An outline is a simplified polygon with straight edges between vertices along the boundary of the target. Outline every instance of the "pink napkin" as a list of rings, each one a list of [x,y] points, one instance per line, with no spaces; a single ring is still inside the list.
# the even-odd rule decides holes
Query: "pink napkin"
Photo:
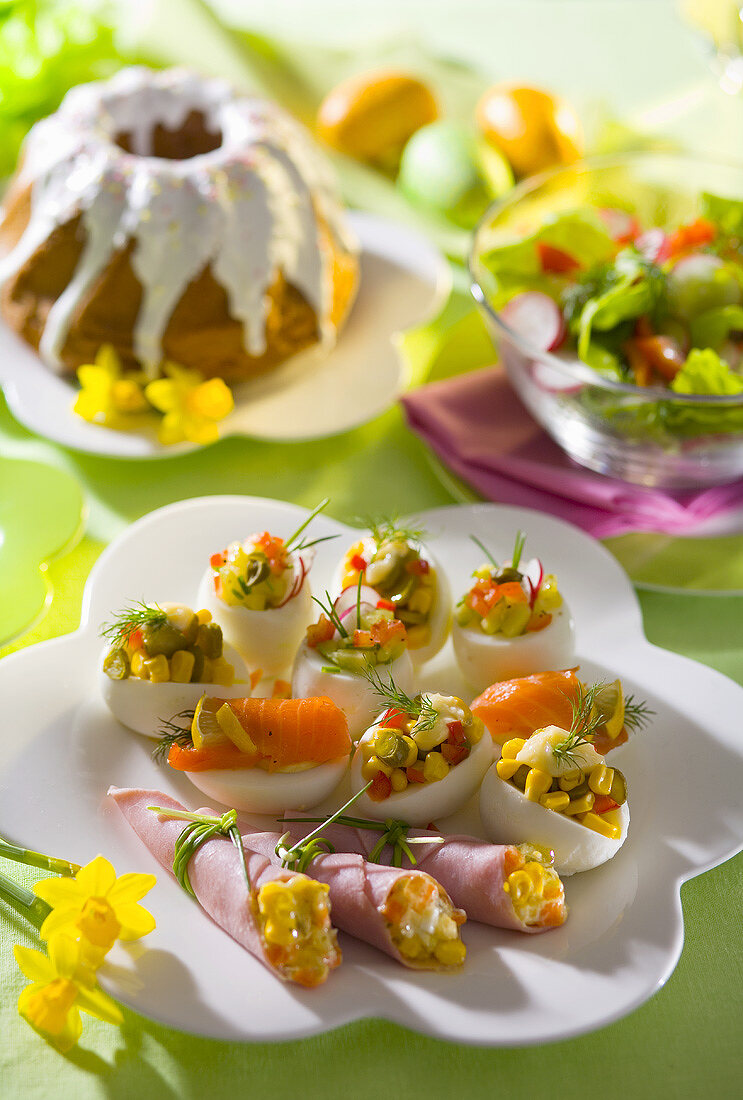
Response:
[[[490,500],[535,508],[568,520],[596,537],[608,537],[634,531],[654,531],[675,534],[688,532],[705,520],[743,504],[743,480],[709,489],[675,492],[634,486],[579,467],[570,460],[531,417],[517,397],[499,366],[428,385],[407,395],[402,400],[410,425],[454,472]]]

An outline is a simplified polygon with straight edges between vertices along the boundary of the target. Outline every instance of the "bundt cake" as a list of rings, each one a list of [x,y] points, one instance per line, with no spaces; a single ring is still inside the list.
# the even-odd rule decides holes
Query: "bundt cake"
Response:
[[[313,344],[330,345],[354,298],[358,275],[357,251],[327,167],[305,131],[276,104],[236,95],[225,82],[180,70],[157,72],[137,66],[120,71],[111,80],[73,87],[56,113],[38,123],[28,135],[20,165],[5,199],[0,227],[0,308],[7,322],[59,373],[69,373],[92,360],[102,344],[112,345],[126,367],[141,368],[154,377],[164,359],[231,381],[252,378]]]

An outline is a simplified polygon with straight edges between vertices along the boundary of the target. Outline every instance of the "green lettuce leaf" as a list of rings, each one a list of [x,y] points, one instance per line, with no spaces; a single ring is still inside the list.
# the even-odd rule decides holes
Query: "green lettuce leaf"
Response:
[[[723,233],[729,236],[743,237],[743,201],[715,195],[709,192],[703,192],[701,196],[702,212],[705,217],[717,225]]]
[[[633,250],[626,250],[618,254],[614,263],[602,272],[591,287],[596,293],[587,300],[573,325],[578,337],[578,352],[581,358],[587,361],[593,330],[604,332],[610,331],[622,323],[653,312],[663,295],[665,288],[665,278],[659,268],[649,263]]]
[[[692,349],[682,367],[670,384],[670,388],[677,393],[699,395],[729,395],[743,393],[743,378],[732,370],[726,361],[710,348],[704,349]]]
[[[728,305],[707,310],[692,319],[690,325],[690,331],[692,346],[701,349],[708,348],[719,349],[728,338],[731,332],[739,331],[743,333],[743,306],[735,305]]]
[[[590,267],[606,261],[614,255],[616,246],[599,214],[594,210],[587,208],[550,216],[535,232],[524,238],[504,243],[483,254],[482,261],[497,278],[512,278],[517,275],[535,275],[541,273],[541,265],[536,245],[542,243],[563,250],[583,266]]]

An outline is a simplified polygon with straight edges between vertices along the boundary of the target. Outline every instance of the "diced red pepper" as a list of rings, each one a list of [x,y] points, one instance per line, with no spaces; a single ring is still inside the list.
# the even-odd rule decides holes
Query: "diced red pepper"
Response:
[[[356,553],[351,556],[350,563],[352,568],[359,572],[364,572],[367,567],[367,562],[361,554]]]
[[[551,273],[567,273],[576,270],[580,267],[579,262],[565,251],[545,243],[540,242],[536,246],[542,270]]]
[[[390,778],[381,771],[378,771],[372,780],[372,784],[368,791],[369,798],[374,801],[382,801],[389,797],[392,787]]]
[[[409,783],[416,783],[421,784],[425,783],[425,777],[422,769],[416,767],[410,766],[406,770],[407,779]]]
[[[430,571],[430,566],[429,562],[421,558],[417,558],[408,562],[405,567],[407,572],[414,575],[427,575]]]
[[[448,723],[448,736],[447,740],[454,745],[460,745],[467,739],[464,730],[462,722],[458,720],[455,720]]]
[[[380,725],[386,727],[393,729],[403,729],[407,724],[409,720],[409,716],[398,710],[390,707],[382,716],[380,720]]]
[[[532,617],[527,624],[525,633],[534,633],[539,632],[549,626],[553,617],[551,613],[542,613]]]
[[[224,553],[214,553],[210,559],[210,564],[211,568],[215,570],[219,570],[223,566],[224,562]]]
[[[307,629],[306,637],[307,643],[310,648],[315,648],[323,642],[331,640],[334,635],[335,629],[332,623],[325,615],[321,614],[317,623],[310,625]]]
[[[406,630],[404,624],[399,620],[394,619],[390,620],[382,620],[376,623],[372,624],[370,635],[371,642],[382,646],[386,645],[396,640],[404,640],[406,636]]]
[[[137,629],[130,633],[127,639],[127,644],[133,649],[138,649],[143,647],[143,636],[141,630]]]
[[[470,755],[470,748],[465,745],[453,745],[446,742],[441,745],[441,752],[444,758],[449,764],[453,766],[459,763]]]
[[[384,610],[395,611],[395,605],[392,601],[382,598],[377,601],[376,608],[379,610]]]
[[[257,546],[261,548],[266,555],[271,572],[275,575],[279,574],[284,571],[286,554],[284,548],[284,539],[272,536],[269,532],[265,531],[255,540]]]
[[[372,646],[372,635],[370,631],[366,630],[356,629],[353,634],[353,643],[354,647],[365,648]]]
[[[710,221],[701,217],[689,224],[681,226],[667,238],[664,247],[656,258],[656,262],[662,262],[667,259],[676,258],[683,254],[710,243],[715,239],[717,232],[715,225]]]
[[[594,813],[600,815],[615,809],[618,808],[618,803],[609,796],[600,794],[595,796],[594,803],[592,809]]]

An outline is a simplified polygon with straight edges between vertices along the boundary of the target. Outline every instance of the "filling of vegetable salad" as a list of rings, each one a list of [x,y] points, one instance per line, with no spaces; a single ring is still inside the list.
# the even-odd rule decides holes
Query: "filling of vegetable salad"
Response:
[[[719,395],[743,393],[743,202],[703,192],[698,205],[699,216],[669,232],[639,223],[636,217],[619,209],[588,207],[552,215],[531,235],[493,247],[482,259],[497,283],[493,302],[508,322],[552,351],[567,347],[595,370],[612,379],[641,386],[661,386],[681,394]],[[735,410],[721,410],[718,417],[735,417]]]
[[[243,542],[232,542],[223,552],[212,555],[210,562],[216,595],[229,606],[239,606],[258,611],[280,607],[299,592],[303,583],[306,570],[299,557],[299,575],[295,575],[287,545],[283,539],[264,532]]]
[[[234,667],[224,658],[222,630],[213,620],[209,610],[194,611],[183,605],[150,606],[142,604],[119,613],[101,632],[113,641],[103,660],[103,670],[112,680],[122,680],[132,677],[159,683],[211,683],[229,687],[235,680]]]
[[[488,560],[472,573],[476,581],[458,603],[456,609],[456,619],[460,626],[478,630],[488,635],[499,635],[509,638],[540,631],[550,625],[554,612],[561,607],[563,602],[555,577],[551,573],[545,576],[540,562],[535,562],[536,580],[518,569],[526,537],[519,531],[511,561],[499,564],[478,540],[474,540],[488,555]]]
[[[618,840],[622,834],[618,810],[627,800],[626,779],[619,769],[607,766],[602,756],[576,731],[570,732],[555,726],[549,726],[532,735],[528,740],[513,738],[503,745],[501,758],[495,766],[499,777],[523,793],[526,798],[556,813],[562,814],[609,839]]]
[[[387,710],[371,737],[360,742],[364,760],[361,770],[363,778],[372,783],[367,795],[374,801],[383,801],[394,792],[402,792],[411,784],[433,783],[446,778],[450,770],[469,757],[473,746],[479,742],[484,733],[484,725],[460,698],[428,693],[419,697],[420,712],[411,715],[395,709]]]
[[[400,877],[393,886],[381,910],[386,921],[394,944],[407,961],[423,967],[438,964],[448,967],[460,966],[466,957],[466,948],[460,937],[459,926],[465,921],[464,913],[454,908],[449,898],[433,879],[426,875],[417,874]]]
[[[324,981],[330,969],[338,965],[341,957],[336,940],[336,933],[331,924],[328,886],[302,875],[298,875],[285,882],[271,881],[260,887],[253,900],[254,909],[264,942],[267,957],[272,966],[289,979],[307,987],[316,986]]]
[[[563,885],[553,866],[554,852],[529,843],[507,847],[505,854],[505,874],[504,891],[509,894],[516,916],[528,927],[556,927],[564,923],[567,916]]]
[[[368,668],[392,662],[402,655],[407,645],[407,634],[405,625],[395,617],[391,610],[363,608],[350,621],[343,622],[337,615],[321,614],[316,624],[309,625],[306,636],[307,645],[318,652],[327,664],[326,671],[336,672],[341,671],[363,674]]]
[[[409,532],[391,525],[374,527],[370,540],[360,541],[351,547],[345,557],[342,587],[355,586],[362,576],[363,583],[374,589],[381,597],[379,606],[390,610],[406,626],[409,648],[416,649],[430,642],[430,616],[436,592],[436,574],[434,568],[421,554]]]

